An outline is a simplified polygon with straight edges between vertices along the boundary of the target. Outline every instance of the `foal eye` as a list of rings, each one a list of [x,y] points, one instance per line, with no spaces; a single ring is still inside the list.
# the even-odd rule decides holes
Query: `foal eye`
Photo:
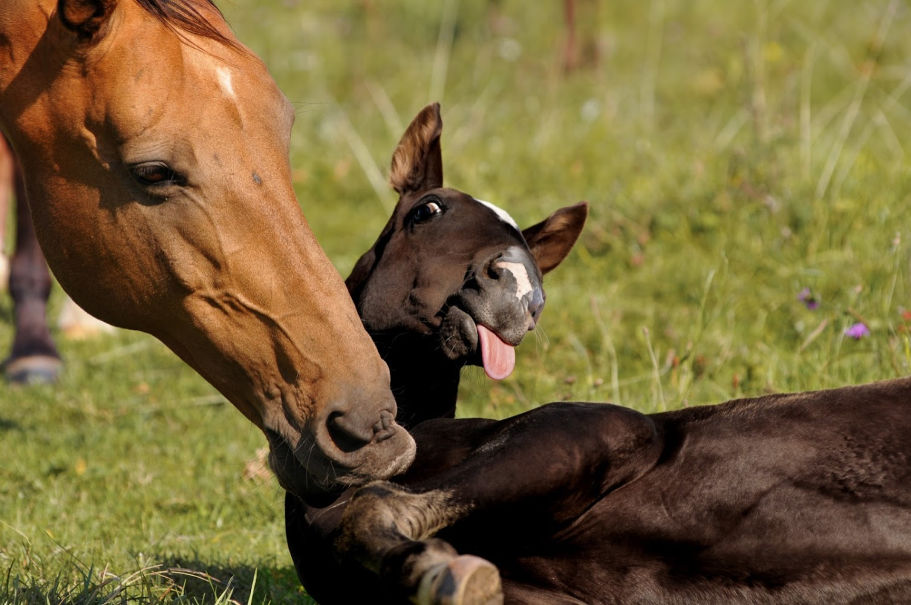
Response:
[[[184,185],[184,178],[166,163],[159,161],[154,161],[137,164],[130,167],[131,174],[138,183],[146,187],[162,187],[172,185]]]
[[[428,201],[416,207],[412,212],[412,222],[417,223],[424,222],[442,213],[443,209],[440,203],[436,201]]]

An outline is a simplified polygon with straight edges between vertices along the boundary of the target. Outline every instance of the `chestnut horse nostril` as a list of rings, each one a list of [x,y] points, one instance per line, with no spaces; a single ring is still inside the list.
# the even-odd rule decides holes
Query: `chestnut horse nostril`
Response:
[[[382,429],[388,429],[395,425],[395,416],[391,411],[387,410],[380,411],[380,421]]]
[[[360,423],[352,422],[352,417],[340,412],[333,412],[329,417],[327,421],[327,425],[330,437],[336,446],[344,452],[349,453],[361,448],[372,440],[374,433],[373,427],[368,425],[362,428],[357,425]]]
[[[376,442],[381,442],[392,437],[395,433],[395,422],[394,415],[389,411],[384,410],[380,412],[380,419],[373,427],[374,433],[373,437]]]
[[[330,436],[337,447],[348,454],[373,442],[381,442],[395,435],[397,427],[393,413],[387,409],[379,412],[379,419],[371,425],[364,422],[354,414],[338,412],[330,414],[327,423]]]

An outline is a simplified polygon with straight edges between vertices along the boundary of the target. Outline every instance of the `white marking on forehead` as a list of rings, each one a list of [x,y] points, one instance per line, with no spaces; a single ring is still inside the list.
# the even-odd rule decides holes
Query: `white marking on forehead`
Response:
[[[225,95],[232,98],[236,97],[233,87],[232,80],[232,76],[228,67],[220,66],[216,68],[216,72],[219,83]]]
[[[489,202],[475,198],[472,198],[476,201],[492,210],[502,221],[514,227],[517,231],[521,231],[516,222],[506,211],[495,205]]]

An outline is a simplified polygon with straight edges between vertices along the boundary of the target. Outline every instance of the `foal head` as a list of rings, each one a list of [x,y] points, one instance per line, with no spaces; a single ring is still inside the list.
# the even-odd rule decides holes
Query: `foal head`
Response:
[[[545,300],[541,278],[565,258],[581,231],[588,212],[585,202],[559,210],[543,221],[522,231],[505,211],[453,188],[444,188],[440,143],[442,124],[437,103],[422,110],[407,129],[392,157],[391,182],[400,197],[391,217],[373,247],[360,258],[346,282],[366,328],[378,342],[413,343],[416,335],[422,344],[415,346],[415,356],[438,355],[458,366],[468,363],[482,365],[489,376],[500,380],[514,369],[514,348],[536,324]]]
[[[394,421],[396,407],[390,391],[387,369],[364,332],[342,282],[314,238],[301,213],[291,185],[288,150],[293,111],[259,59],[237,41],[215,7],[206,0],[5,0],[0,7],[0,125],[11,139],[23,165],[37,233],[50,265],[62,285],[81,306],[109,323],[153,333],[204,376],[267,435],[272,447],[272,462],[282,486],[301,495],[390,475],[406,467],[413,455],[413,440]]]

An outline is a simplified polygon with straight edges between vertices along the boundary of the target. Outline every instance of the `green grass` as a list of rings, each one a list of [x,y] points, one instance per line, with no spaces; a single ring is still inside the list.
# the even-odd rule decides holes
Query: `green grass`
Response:
[[[600,62],[565,75],[560,67],[561,3],[469,0],[374,2],[233,1],[221,4],[242,40],[262,56],[297,110],[292,152],[295,186],[314,231],[341,272],[346,273],[379,232],[396,197],[383,183],[392,149],[410,118],[429,101],[443,102],[446,182],[504,207],[526,226],[560,206],[586,199],[592,214],[579,246],[547,280],[548,305],[538,331],[519,348],[517,374],[494,386],[473,369],[466,372],[462,390],[463,414],[502,417],[544,402],[563,399],[611,400],[648,412],[774,391],[822,388],[905,375],[911,371],[910,323],[901,314],[911,306],[911,180],[909,174],[911,7],[905,2],[844,2],[604,1],[584,14],[582,30],[601,50]],[[296,602],[302,599],[283,541],[281,493],[272,479],[245,479],[244,469],[264,441],[253,427],[163,347],[144,335],[124,333],[91,342],[61,342],[69,369],[59,386],[0,390],[0,602]],[[872,333],[859,341],[844,337],[844,328],[862,318]],[[822,304],[810,311],[796,297],[807,286]],[[2,302],[0,338],[10,339],[9,302]]]

